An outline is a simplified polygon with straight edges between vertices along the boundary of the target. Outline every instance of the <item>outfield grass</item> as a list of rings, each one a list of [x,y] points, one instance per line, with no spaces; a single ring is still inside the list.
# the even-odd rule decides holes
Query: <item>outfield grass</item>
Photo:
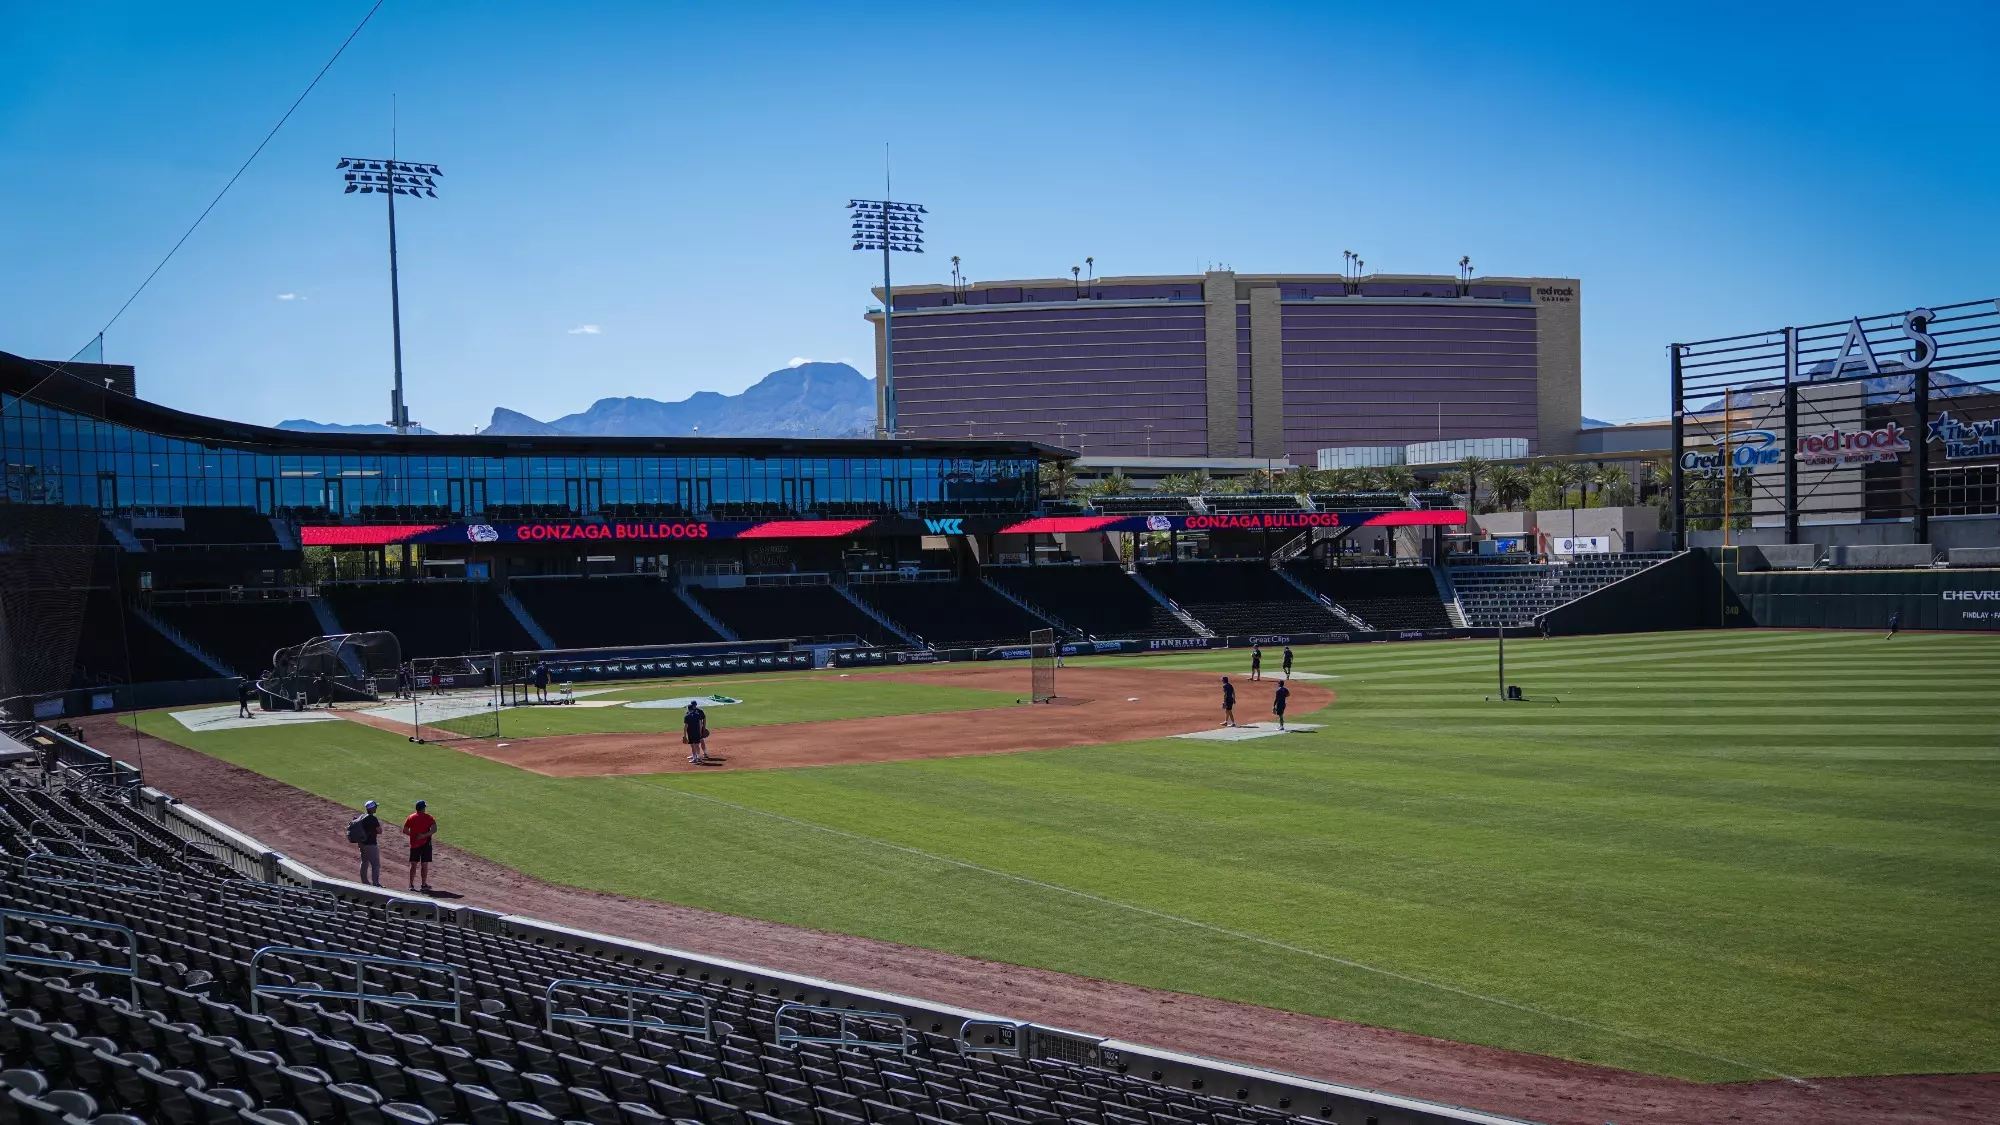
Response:
[[[1536,703],[1492,704],[1492,644],[1451,642],[1298,649],[1298,668],[1339,676],[1324,732],[1235,745],[1165,740],[1034,753],[794,770],[566,780],[542,777],[348,723],[192,735],[162,713],[143,717],[147,729],[348,804],[430,798],[449,841],[551,880],[1022,963],[1696,1079],[2000,1070],[2000,831],[2000,639],[1973,636],[1755,632],[1510,642],[1507,667]],[[1161,657],[1160,666],[1240,670],[1246,653]]]
[[[626,688],[582,698],[633,701],[722,694],[743,702],[705,708],[711,730],[782,723],[943,712],[1013,706],[1020,698],[1017,693],[890,681],[862,674],[841,678],[824,674],[782,674],[729,680],[691,679]],[[507,709],[501,716],[502,737],[523,738],[547,735],[616,732],[678,732],[681,726],[681,710],[550,705]],[[462,733],[480,733],[490,726],[491,718],[475,717],[430,724]]]

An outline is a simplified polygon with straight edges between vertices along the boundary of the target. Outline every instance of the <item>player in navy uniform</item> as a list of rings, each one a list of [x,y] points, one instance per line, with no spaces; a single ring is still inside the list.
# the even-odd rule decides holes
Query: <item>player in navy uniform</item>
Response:
[[[1282,671],[1285,676],[1289,677],[1292,671],[1294,658],[1293,652],[1288,644],[1284,646],[1282,654]]]
[[[1232,727],[1238,725],[1234,719],[1233,710],[1236,699],[1235,690],[1228,677],[1224,676],[1222,680],[1224,727]]]
[[[1288,701],[1289,689],[1282,680],[1276,690],[1272,709],[1277,718],[1278,725],[1281,730],[1285,729],[1285,714]]]
[[[1253,645],[1253,650],[1251,656],[1251,680],[1256,681],[1261,679],[1261,646]]]

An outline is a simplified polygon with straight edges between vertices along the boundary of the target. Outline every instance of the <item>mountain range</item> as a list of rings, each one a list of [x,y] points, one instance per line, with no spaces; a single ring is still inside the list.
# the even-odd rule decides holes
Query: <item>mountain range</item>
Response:
[[[676,402],[640,397],[603,398],[583,411],[544,421],[505,407],[496,407],[482,434],[500,435],[789,437],[822,438],[869,436],[874,432],[876,413],[873,381],[846,363],[808,361],[771,372],[738,395],[702,391]],[[315,432],[366,433],[388,432],[382,425],[346,425],[295,419],[280,423],[279,428]]]

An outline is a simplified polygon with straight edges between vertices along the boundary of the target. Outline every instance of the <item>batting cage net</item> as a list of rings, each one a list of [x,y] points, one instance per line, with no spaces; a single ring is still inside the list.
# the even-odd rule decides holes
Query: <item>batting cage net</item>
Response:
[[[1032,697],[1035,702],[1047,702],[1056,696],[1057,641],[1053,629],[1031,630],[1029,637]]]
[[[419,658],[411,660],[411,741],[421,743],[494,738],[499,735],[503,693],[496,670],[503,666],[499,654],[471,654],[448,657]]]
[[[379,700],[382,690],[393,683],[401,660],[399,640],[391,633],[379,631],[318,637],[273,653],[271,672],[257,684],[265,709],[294,710],[339,702]]]

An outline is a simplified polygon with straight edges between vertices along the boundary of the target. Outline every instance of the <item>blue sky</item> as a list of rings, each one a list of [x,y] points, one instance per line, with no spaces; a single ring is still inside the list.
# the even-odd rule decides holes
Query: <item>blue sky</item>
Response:
[[[401,155],[445,168],[443,197],[400,210],[408,397],[417,421],[463,432],[501,404],[546,418],[609,396],[735,391],[796,357],[867,360],[863,311],[878,259],[846,248],[844,200],[880,190],[883,142],[893,145],[897,195],[931,208],[930,255],[898,257],[899,280],[942,281],[956,253],[974,278],[1054,276],[1094,255],[1100,275],[1181,272],[1219,261],[1247,271],[1337,271],[1345,248],[1385,271],[1450,273],[1462,253],[1482,272],[1583,278],[1586,413],[1619,420],[1663,414],[1666,342],[1995,295],[2000,245],[2000,151],[1993,76],[2000,71],[2000,10],[1993,5],[1116,5],[839,6],[389,2],[177,258],[107,336],[107,359],[137,364],[146,398],[242,420],[384,421],[389,367],[384,221],[380,198],[341,195],[334,161],[387,149],[391,92],[399,99]],[[365,0],[302,5],[6,4],[0,39],[0,350],[67,358],[103,325],[368,9]]]

